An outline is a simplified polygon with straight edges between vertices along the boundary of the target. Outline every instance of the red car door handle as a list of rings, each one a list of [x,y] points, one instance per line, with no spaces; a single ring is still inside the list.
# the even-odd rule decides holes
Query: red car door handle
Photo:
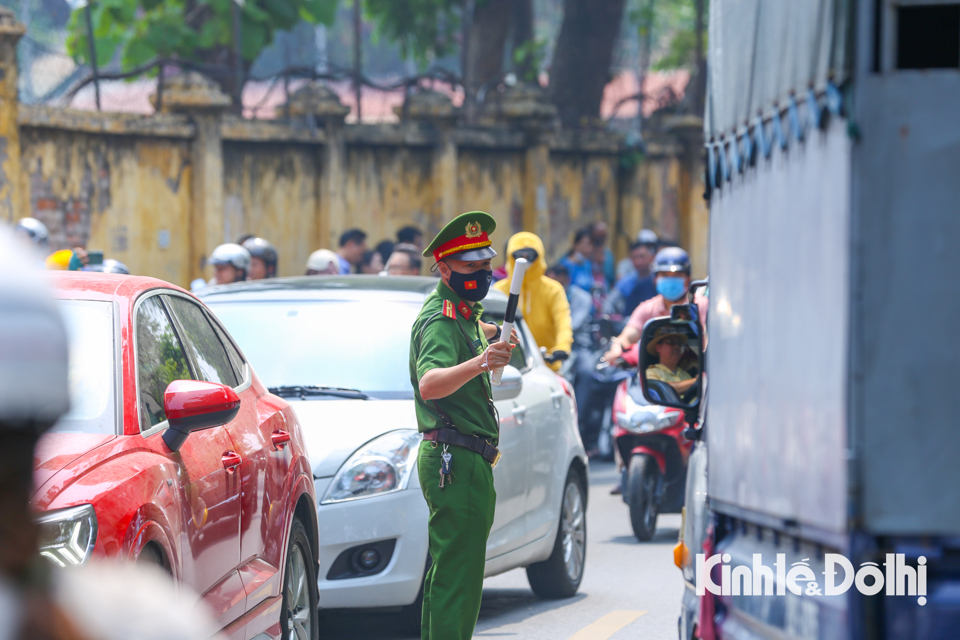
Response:
[[[292,439],[289,433],[283,430],[274,430],[271,436],[271,440],[276,450],[280,450]]]
[[[235,468],[241,464],[241,457],[236,452],[228,451],[221,456],[222,463],[228,472],[232,472]]]

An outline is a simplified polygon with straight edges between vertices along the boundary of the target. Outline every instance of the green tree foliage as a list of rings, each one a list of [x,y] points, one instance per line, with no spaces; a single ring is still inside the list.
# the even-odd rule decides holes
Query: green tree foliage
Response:
[[[159,58],[177,58],[197,62],[210,62],[223,58],[217,53],[232,50],[233,42],[232,0],[91,0],[92,18],[98,65],[106,66],[118,53],[122,67],[127,70]],[[250,64],[272,40],[276,31],[292,29],[301,19],[313,23],[333,23],[337,0],[245,0],[241,5],[241,54],[245,63]],[[80,62],[89,63],[89,46],[84,8],[73,12],[69,25],[68,51]]]
[[[433,60],[456,52],[460,46],[461,14],[461,0],[364,0],[365,15],[376,24],[376,36],[388,38],[398,43],[404,56],[412,56],[422,67]]]
[[[663,71],[683,68],[694,69],[697,63],[695,59],[696,41],[696,5],[694,0],[633,0],[627,15],[630,21],[637,29],[641,40],[649,37],[652,45],[650,66],[654,70]],[[705,31],[703,35],[705,45],[706,37]]]

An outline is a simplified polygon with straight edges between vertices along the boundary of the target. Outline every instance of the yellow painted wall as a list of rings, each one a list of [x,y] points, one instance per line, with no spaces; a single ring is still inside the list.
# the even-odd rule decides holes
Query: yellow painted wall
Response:
[[[188,142],[162,139],[102,136],[73,132],[28,129],[21,132],[23,176],[29,187],[29,209],[23,215],[33,215],[45,223],[50,231],[51,250],[79,246],[104,252],[105,257],[122,261],[135,273],[155,276],[182,285],[187,284],[189,277],[189,228],[191,177]]]
[[[252,234],[266,238],[277,247],[279,255],[279,276],[303,275],[308,254],[319,247],[318,192],[319,158],[316,147],[301,145],[252,144],[224,142],[224,239],[234,243],[242,234]],[[213,276],[208,267],[206,277]]]
[[[520,151],[477,149],[461,149],[458,159],[457,194],[458,201],[452,213],[459,213],[472,210],[488,211],[497,220],[498,226],[491,238],[494,248],[501,256],[494,259],[494,265],[499,266],[502,262],[504,247],[512,234],[523,229],[522,224],[524,176],[524,155]]]
[[[630,170],[621,167],[619,156],[609,151],[589,151],[568,145],[561,150],[539,147],[457,146],[450,144],[405,144],[398,136],[366,134],[342,144],[342,178],[336,186],[323,178],[330,151],[323,143],[234,136],[211,147],[194,144],[188,119],[122,121],[109,113],[97,116],[73,113],[57,125],[21,125],[21,190],[27,195],[21,216],[34,214],[51,228],[51,250],[75,246],[98,249],[128,265],[133,273],[156,276],[186,287],[198,274],[208,279],[213,273],[199,262],[219,241],[234,241],[243,233],[259,234],[274,243],[280,252],[280,275],[301,275],[308,255],[317,248],[335,248],[336,238],[350,226],[366,230],[370,248],[409,223],[422,228],[430,239],[450,217],[467,210],[485,210],[496,216],[499,226],[492,239],[499,253],[510,235],[532,222],[546,245],[548,261],[556,262],[570,246],[575,230],[598,219],[608,222],[616,257],[625,256],[627,245],[641,228],[648,227],[690,248],[696,275],[705,275],[708,213],[702,198],[701,171],[677,145],[647,157]],[[208,221],[213,238],[198,240],[191,231],[203,223],[204,213],[193,211],[199,193],[218,193],[213,211],[223,215]],[[198,176],[196,154],[217,153],[222,152],[222,175]],[[204,166],[220,167],[219,159]]]

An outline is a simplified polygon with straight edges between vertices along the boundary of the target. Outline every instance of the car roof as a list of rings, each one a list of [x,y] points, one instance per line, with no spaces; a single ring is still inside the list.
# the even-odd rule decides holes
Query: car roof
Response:
[[[315,300],[369,300],[422,302],[427,295],[436,289],[438,279],[433,277],[358,275],[337,276],[305,276],[268,279],[208,287],[193,293],[209,305],[224,302]],[[507,297],[500,292],[492,289],[483,303],[486,310],[496,313],[505,311]]]
[[[48,272],[47,276],[56,296],[60,298],[109,300],[116,298],[125,298],[132,299],[149,290],[159,288],[171,289],[184,292],[180,287],[159,279],[150,277],[96,272],[71,271],[69,272]]]

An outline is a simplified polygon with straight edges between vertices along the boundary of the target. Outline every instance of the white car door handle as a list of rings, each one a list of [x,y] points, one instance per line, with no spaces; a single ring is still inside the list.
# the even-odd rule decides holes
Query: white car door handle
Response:
[[[562,401],[565,394],[561,391],[555,391],[551,394],[551,398],[554,408],[559,410],[562,405]]]
[[[511,411],[518,425],[522,425],[527,411],[527,407],[523,406],[517,406]]]

